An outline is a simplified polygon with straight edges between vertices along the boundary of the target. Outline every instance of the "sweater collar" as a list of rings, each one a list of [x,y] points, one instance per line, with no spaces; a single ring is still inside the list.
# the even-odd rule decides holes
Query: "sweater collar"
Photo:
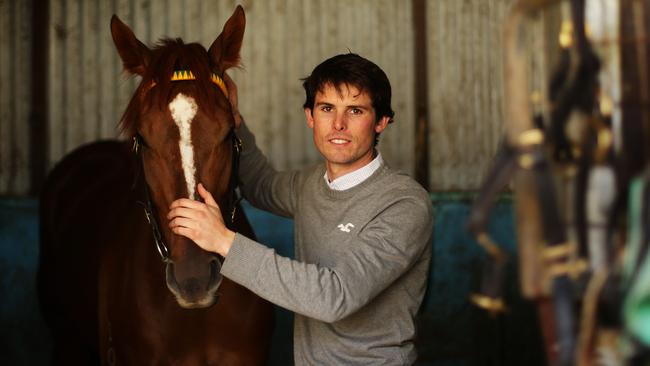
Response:
[[[366,180],[382,165],[383,161],[381,154],[377,151],[377,156],[369,163],[363,167],[339,177],[330,182],[326,171],[323,177],[325,180],[329,188],[333,190],[340,191],[346,190],[354,187]]]

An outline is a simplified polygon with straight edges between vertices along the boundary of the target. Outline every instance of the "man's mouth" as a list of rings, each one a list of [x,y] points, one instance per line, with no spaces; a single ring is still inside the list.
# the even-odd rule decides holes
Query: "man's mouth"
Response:
[[[333,138],[335,139],[330,139],[329,141],[334,144],[339,145],[345,144],[351,141],[348,140],[339,138]]]

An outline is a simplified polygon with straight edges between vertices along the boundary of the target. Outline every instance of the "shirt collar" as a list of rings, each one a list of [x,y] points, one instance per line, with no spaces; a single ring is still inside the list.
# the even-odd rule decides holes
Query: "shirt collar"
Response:
[[[339,177],[330,182],[328,178],[327,172],[325,172],[324,177],[325,180],[330,189],[340,191],[352,188],[361,183],[371,176],[381,165],[383,161],[381,154],[378,152],[376,157],[369,163],[363,167]]]

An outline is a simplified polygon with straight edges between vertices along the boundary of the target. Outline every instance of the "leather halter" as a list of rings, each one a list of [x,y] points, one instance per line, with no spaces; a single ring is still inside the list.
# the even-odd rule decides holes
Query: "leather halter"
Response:
[[[172,75],[170,79],[172,81],[179,81],[196,80],[196,78],[192,72],[187,70],[176,70]],[[211,72],[210,81],[218,87],[227,99],[229,96],[229,94],[223,78],[218,75]],[[153,80],[152,79],[146,90],[150,89],[156,85],[156,81]]]
[[[144,201],[136,201],[143,206],[146,219],[151,227],[155,244],[163,262],[167,263],[171,262],[169,248],[165,243],[161,233],[160,228],[152,201],[148,185],[144,176],[144,159],[140,152],[142,146],[146,146],[142,137],[137,132],[133,139],[132,150],[136,157],[138,168],[133,184],[135,189],[139,177],[143,177],[143,191]],[[237,206],[242,199],[237,192],[238,181],[237,177],[239,165],[239,160],[242,149],[242,141],[237,137],[234,127],[230,130],[233,151],[232,155],[231,174],[228,190],[231,194],[228,204],[230,214],[225,216],[225,224],[229,229],[233,229]],[[170,81],[196,80],[191,71],[181,70],[174,73]],[[213,73],[211,77],[211,81],[220,88],[226,97],[228,97],[228,92],[222,78]],[[152,80],[151,88],[156,84]]]
[[[141,152],[141,146],[144,146],[142,137],[137,133],[133,138],[133,145],[132,149],[137,159],[138,170],[134,182],[134,187],[139,177],[143,177],[142,185],[143,189],[142,195],[145,201],[138,201],[143,207],[146,218],[151,227],[155,244],[163,262],[171,262],[169,249],[165,243],[160,230],[160,226],[157,219],[155,209],[152,202],[148,184],[144,178],[144,161]],[[242,142],[237,136],[233,127],[230,132],[233,147],[231,175],[228,190],[231,194],[228,204],[229,214],[224,217],[226,226],[230,229],[233,229],[237,206],[241,200],[236,189],[238,184],[237,173],[238,175],[239,160],[242,148]]]

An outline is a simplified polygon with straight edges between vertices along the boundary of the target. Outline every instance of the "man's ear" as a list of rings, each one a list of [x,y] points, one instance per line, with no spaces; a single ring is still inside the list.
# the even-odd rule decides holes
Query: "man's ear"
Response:
[[[380,133],[384,131],[386,128],[390,120],[390,117],[386,116],[384,116],[379,119],[375,126],[375,131],[376,133]]]
[[[313,129],[314,127],[314,122],[312,110],[311,108],[305,108],[304,110],[308,126]]]

